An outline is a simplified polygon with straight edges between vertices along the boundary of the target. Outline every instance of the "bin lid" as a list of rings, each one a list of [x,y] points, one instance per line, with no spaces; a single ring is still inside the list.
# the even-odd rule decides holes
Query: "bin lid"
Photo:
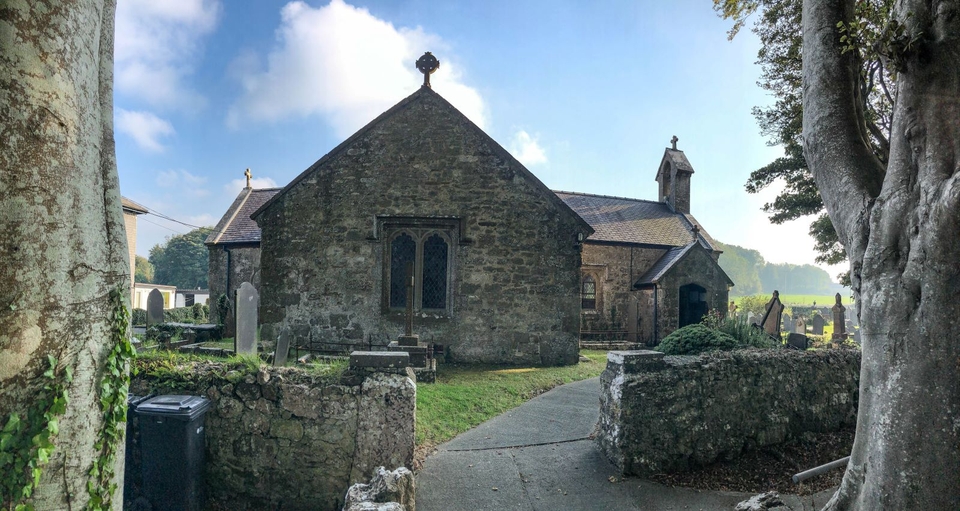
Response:
[[[139,404],[136,409],[137,414],[142,415],[160,415],[183,420],[192,420],[198,416],[203,414],[210,406],[210,400],[202,396],[180,395],[162,395],[147,400]]]

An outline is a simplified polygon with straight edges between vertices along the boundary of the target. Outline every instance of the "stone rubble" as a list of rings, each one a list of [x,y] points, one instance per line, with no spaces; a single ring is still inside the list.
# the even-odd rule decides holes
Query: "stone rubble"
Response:
[[[393,471],[388,471],[382,466],[377,468],[370,484],[357,483],[349,488],[345,497],[343,511],[415,511],[415,482],[413,473],[405,467],[400,467]]]

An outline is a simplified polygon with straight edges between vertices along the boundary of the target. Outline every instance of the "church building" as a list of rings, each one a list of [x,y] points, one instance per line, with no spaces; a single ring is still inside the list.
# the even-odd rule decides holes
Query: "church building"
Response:
[[[348,351],[386,345],[402,333],[409,304],[414,314],[413,329],[423,343],[439,346],[448,361],[539,365],[576,364],[582,331],[613,329],[649,344],[710,308],[723,308],[731,282],[718,267],[716,245],[689,214],[689,181],[693,170],[680,150],[667,149],[657,179],[661,186],[661,203],[552,191],[524,166],[429,86],[429,68],[425,70],[425,85],[352,135],[281,189],[243,190],[209,239],[211,302],[249,278],[260,290],[261,339],[270,346],[284,330],[297,347],[319,351]]]

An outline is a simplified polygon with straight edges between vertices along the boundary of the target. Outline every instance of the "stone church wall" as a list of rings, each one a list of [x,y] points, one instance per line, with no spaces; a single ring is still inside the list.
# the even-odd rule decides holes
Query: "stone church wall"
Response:
[[[661,279],[657,290],[659,337],[655,339],[657,343],[678,328],[679,322],[679,287],[692,283],[704,287],[707,293],[707,303],[710,310],[718,310],[726,314],[729,293],[728,282],[719,266],[714,262],[709,252],[694,249]]]
[[[378,466],[410,468],[413,458],[416,384],[404,370],[384,370],[376,372],[361,369],[333,379],[315,376],[298,369],[261,367],[258,372],[248,372],[244,366],[229,366],[219,363],[193,363],[157,374],[142,370],[132,378],[130,394],[143,396],[151,393],[201,395],[213,401],[205,417],[206,456],[204,477],[210,508],[249,511],[265,509],[340,511],[347,488],[354,483],[367,482]],[[125,482],[138,495],[139,455],[127,452],[134,480]]]
[[[225,327],[224,335],[230,337],[234,335],[233,307],[234,293],[243,282],[249,282],[259,290],[260,284],[260,246],[231,246],[226,249],[221,245],[209,246],[209,265],[208,282],[210,294],[210,322],[224,323]],[[218,299],[222,294],[226,294],[231,305],[230,310],[226,318],[220,318],[216,305]],[[229,280],[229,289],[226,287]],[[228,263],[230,272],[228,276]]]
[[[597,281],[597,308],[593,310],[582,310],[582,329],[588,336],[591,331],[620,330],[627,330],[629,303],[633,300],[640,300],[641,343],[644,322],[652,322],[652,304],[648,304],[632,286],[664,253],[666,249],[642,248],[625,245],[602,244],[586,242],[583,248],[583,272],[594,276]],[[645,330],[650,330],[649,324]]]
[[[389,239],[383,229],[385,218],[447,219],[454,240],[449,250],[453,260],[450,282],[451,302],[448,312],[418,314],[413,327],[423,343],[442,344],[449,361],[554,365],[576,363],[578,354],[580,253],[575,239],[587,229],[572,212],[561,208],[559,199],[532,180],[504,150],[493,145],[429,89],[353,138],[287,190],[255,217],[262,230],[261,338],[269,344],[287,327],[298,345],[342,350],[386,344],[403,332],[403,313],[387,308],[384,277],[389,259]]]
[[[641,475],[684,471],[722,459],[733,459],[743,451],[780,443],[808,432],[828,432],[852,427],[856,424],[861,353],[856,350],[795,351],[791,350],[750,350],[690,356],[668,356],[652,351],[610,351],[606,369],[601,376],[601,408],[597,439],[598,448],[625,474]]]

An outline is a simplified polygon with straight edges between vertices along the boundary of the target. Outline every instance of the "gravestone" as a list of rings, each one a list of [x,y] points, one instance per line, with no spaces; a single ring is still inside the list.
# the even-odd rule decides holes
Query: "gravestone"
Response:
[[[789,333],[794,333],[794,325],[793,320],[789,314],[784,313],[782,317],[782,328],[784,332]]]
[[[778,339],[780,338],[780,327],[782,319],[782,314],[785,307],[780,301],[779,296],[779,292],[775,290],[771,299],[767,304],[765,313],[760,323],[760,325],[767,334]]]
[[[748,325],[752,325],[756,324],[756,317],[754,313],[750,311],[747,315],[747,323]]]
[[[834,331],[831,339],[835,342],[839,342],[844,340],[847,338],[846,331],[845,307],[841,304],[841,296],[838,292],[835,297],[836,299],[836,304],[832,307]]]
[[[804,350],[808,349],[809,340],[805,335],[797,333],[789,333],[787,341],[788,346],[795,349]]]
[[[153,289],[148,295],[147,304],[147,326],[155,324],[163,323],[164,298],[161,292],[157,289]]]
[[[280,331],[274,356],[274,366],[282,366],[286,365],[291,342],[290,341],[291,334],[289,328],[284,328]]]
[[[862,329],[858,328],[854,330],[854,340],[858,345],[862,345],[861,330]]]
[[[811,335],[823,335],[824,331],[825,321],[821,315],[817,314],[812,318],[811,323]]]
[[[236,306],[235,313],[235,350],[237,354],[257,354],[258,303],[259,299],[258,292],[250,282],[243,282],[238,290],[236,290],[235,301]]]
[[[795,333],[806,334],[806,323],[802,317],[798,317],[795,322]]]

